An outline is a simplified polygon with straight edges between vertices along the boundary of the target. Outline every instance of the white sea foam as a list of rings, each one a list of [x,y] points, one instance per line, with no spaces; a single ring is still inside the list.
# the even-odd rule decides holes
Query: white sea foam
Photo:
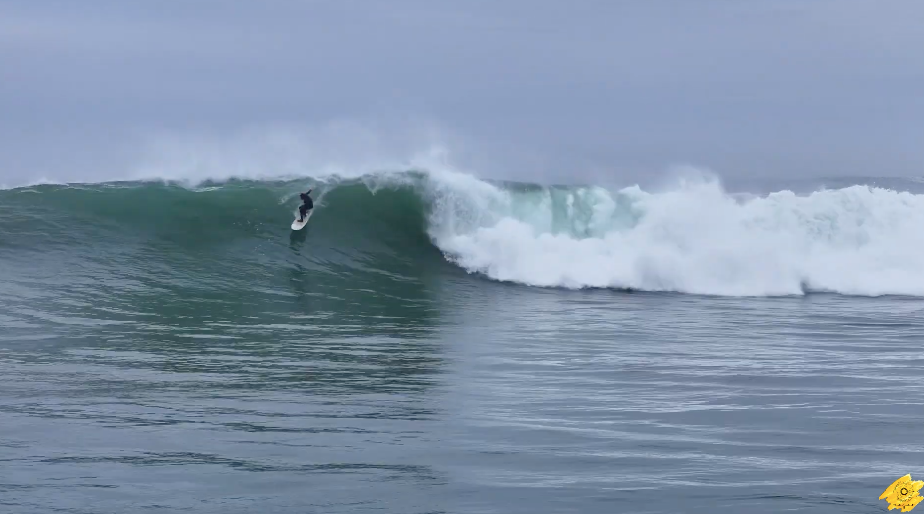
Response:
[[[459,266],[495,279],[537,286],[630,288],[721,295],[785,295],[817,290],[859,295],[903,294],[924,296],[924,196],[865,186],[819,191],[801,197],[787,191],[741,199],[727,194],[716,180],[687,181],[670,190],[654,193],[633,187],[611,192],[597,187],[541,188],[517,192],[463,175],[445,173],[431,176],[425,191],[431,200],[430,233],[435,243]]]

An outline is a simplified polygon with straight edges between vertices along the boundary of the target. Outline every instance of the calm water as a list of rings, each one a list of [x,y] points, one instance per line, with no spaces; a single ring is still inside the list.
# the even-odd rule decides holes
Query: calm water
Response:
[[[545,289],[492,281],[450,265],[432,248],[412,259],[398,249],[421,242],[396,236],[386,242],[325,228],[323,210],[312,218],[314,232],[289,236],[286,207],[278,224],[238,225],[239,232],[205,236],[194,222],[182,217],[184,231],[167,230],[169,219],[136,233],[110,223],[96,210],[93,228],[46,217],[53,230],[38,231],[29,221],[47,212],[31,199],[0,208],[0,511],[5,513],[246,512],[518,513],[881,512],[887,507],[877,496],[904,473],[924,479],[924,300],[898,296],[871,298],[824,294],[775,298],[733,298],[672,293]]]

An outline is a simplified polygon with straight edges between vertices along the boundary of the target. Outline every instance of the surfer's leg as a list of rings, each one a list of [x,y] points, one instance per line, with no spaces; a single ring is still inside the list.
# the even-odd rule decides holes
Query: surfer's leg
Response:
[[[303,222],[305,218],[306,214],[306,209],[304,205],[303,205],[299,207],[300,219],[297,221],[302,222]]]

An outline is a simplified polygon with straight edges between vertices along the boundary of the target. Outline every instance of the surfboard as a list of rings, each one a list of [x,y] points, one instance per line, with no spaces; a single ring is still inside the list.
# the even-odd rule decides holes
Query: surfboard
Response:
[[[299,222],[297,217],[292,223],[290,228],[293,230],[300,230],[305,227],[307,223],[312,215],[315,209],[310,209],[306,215],[304,221]]]

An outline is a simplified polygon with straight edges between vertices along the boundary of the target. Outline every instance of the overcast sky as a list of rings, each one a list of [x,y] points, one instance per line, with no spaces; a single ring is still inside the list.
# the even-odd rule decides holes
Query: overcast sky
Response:
[[[259,134],[288,134],[290,145],[312,148],[315,161],[305,156],[305,166],[360,155],[374,161],[376,152],[397,154],[440,141],[456,156],[486,175],[559,177],[653,172],[675,164],[700,165],[726,175],[924,175],[924,0],[273,0],[0,0],[0,181],[41,177],[74,180],[116,174],[157,152],[151,141],[170,140],[173,147],[225,140],[226,161]]]

